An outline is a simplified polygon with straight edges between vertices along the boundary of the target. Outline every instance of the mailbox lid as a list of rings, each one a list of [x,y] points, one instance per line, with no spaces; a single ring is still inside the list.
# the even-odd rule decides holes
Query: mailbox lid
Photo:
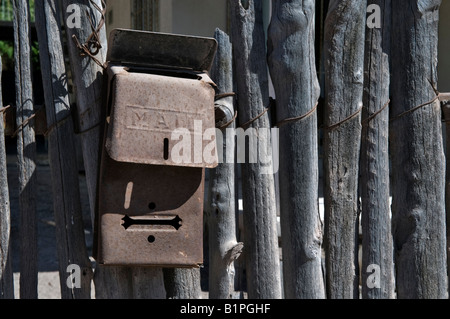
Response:
[[[215,145],[214,90],[213,83],[206,73],[190,73],[180,77],[157,74],[146,73],[141,70],[116,66],[112,66],[110,70],[113,80],[110,91],[112,104],[107,131],[105,147],[110,157],[117,161],[144,164],[213,168],[217,166],[218,160]]]
[[[214,38],[169,34],[156,32],[140,31],[125,29],[115,29],[111,31],[108,43],[107,61],[115,63],[154,66],[165,68],[172,68],[189,69],[202,72],[210,70],[217,50],[217,42]]]

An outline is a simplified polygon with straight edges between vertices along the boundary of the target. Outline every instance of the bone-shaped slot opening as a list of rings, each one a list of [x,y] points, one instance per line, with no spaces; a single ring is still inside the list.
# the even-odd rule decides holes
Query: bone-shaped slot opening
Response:
[[[175,228],[177,231],[182,225],[182,219],[178,215],[174,217],[143,218],[137,219],[139,218],[132,218],[126,214],[122,219],[123,221],[122,225],[126,230],[132,226],[144,226],[142,227],[151,226],[167,226]]]

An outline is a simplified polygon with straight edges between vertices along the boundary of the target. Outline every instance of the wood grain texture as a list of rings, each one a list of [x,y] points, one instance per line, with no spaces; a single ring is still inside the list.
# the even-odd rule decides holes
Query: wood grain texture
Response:
[[[164,286],[166,294],[166,299],[201,299],[200,276],[200,268],[163,268],[164,280]]]
[[[398,298],[446,298],[447,285],[445,224],[445,162],[442,135],[441,110],[439,101],[427,105],[391,122],[392,183],[393,199],[392,206],[394,251],[396,270],[396,285]],[[440,0],[408,0],[392,2],[393,29],[395,36],[392,40],[392,118],[432,99],[436,96],[433,88],[437,82],[437,65],[438,27]]]
[[[390,209],[389,142],[389,108],[385,107],[389,100],[390,68],[391,0],[369,0],[368,5],[376,5],[380,8],[381,28],[366,28],[365,79],[363,118],[361,161],[361,180],[362,214],[361,222],[362,226],[362,297],[366,299],[390,299],[394,297],[394,272]],[[370,265],[378,265],[379,271],[379,288],[367,283],[373,271],[366,271]],[[371,120],[366,120],[376,114]],[[376,113],[384,108],[383,112]]]
[[[57,252],[58,252],[61,295],[63,299],[89,299],[91,295],[91,282],[93,275],[91,264],[88,257],[84,235],[77,166],[73,123],[70,106],[69,95],[67,85],[67,75],[64,62],[64,58],[59,17],[58,13],[60,9],[55,0],[44,0],[35,3],[36,26],[39,42],[40,59],[45,101],[48,132],[48,149],[52,180],[54,210],[56,226]],[[66,280],[68,276],[67,267],[71,264],[75,264],[81,267],[81,284],[79,288],[67,287]]]
[[[80,137],[83,155],[84,166],[86,173],[86,179],[88,190],[92,221],[94,220],[94,216],[97,186],[98,170],[98,166],[100,155],[101,144],[100,139],[102,115],[102,101],[103,69],[87,56],[81,56],[80,51],[77,47],[72,37],[75,35],[82,44],[90,35],[92,31],[86,12],[88,12],[94,19],[95,23],[98,23],[100,19],[100,13],[91,5],[89,0],[80,0],[76,1],[62,0],[62,10],[64,14],[64,19],[69,19],[71,11],[67,12],[67,7],[70,5],[78,6],[80,14],[80,27],[66,28],[69,60],[76,92],[77,107],[76,114],[77,130],[82,133]],[[102,27],[99,37],[102,47],[96,57],[99,60],[103,62],[106,60],[107,45],[106,34],[106,29]],[[96,0],[95,3],[101,8],[101,0]]]
[[[209,254],[209,299],[231,299],[235,291],[234,283],[235,277],[234,260],[238,258],[242,249],[242,243],[237,243],[236,233],[235,184],[235,166],[234,162],[235,152],[234,134],[227,129],[233,130],[236,122],[232,122],[228,127],[221,130],[222,144],[217,144],[219,154],[223,154],[222,161],[216,168],[209,171],[208,198],[206,211],[207,215]],[[233,92],[232,47],[228,34],[216,28],[215,37],[218,43],[218,48],[211,73],[212,80],[217,84],[218,94],[223,94]],[[233,119],[235,113],[234,106],[234,98],[230,96],[219,100],[216,105],[221,111],[225,118],[223,122],[227,123]]]
[[[11,217],[10,206],[9,189],[7,177],[7,165],[5,141],[4,116],[4,112],[0,112],[0,299],[14,299],[14,292],[13,275],[11,265],[11,254],[10,250],[11,244],[10,240],[11,236]],[[0,58],[0,109],[3,109],[2,91],[1,87],[2,81],[2,67],[1,56]]]
[[[315,111],[311,116],[299,121],[291,122],[280,127],[280,204],[283,259],[283,273],[285,297],[290,299],[295,298],[309,299],[316,298],[325,298],[324,280],[321,267],[322,223],[319,216],[318,197],[318,186],[319,180],[318,161],[317,114]],[[273,0],[272,5],[272,18],[269,29],[268,54],[269,67],[275,90],[277,121],[301,116],[309,113],[316,105],[320,92],[316,71],[314,42],[315,18],[315,1]]]
[[[14,17],[13,21],[14,29],[15,86],[16,90],[16,124],[19,129],[17,135],[17,146],[19,181],[19,199],[21,243],[20,262],[20,299],[37,299],[37,278],[38,274],[37,263],[37,240],[36,195],[36,149],[34,125],[34,120],[30,120],[28,124],[21,126],[34,114],[33,90],[31,72],[30,19],[29,2],[25,0],[13,0]]]
[[[446,226],[447,248],[446,252],[447,254],[447,274],[450,270],[450,212],[450,195],[450,161],[446,160],[446,166],[445,189],[445,198],[446,220]],[[442,109],[444,117],[445,122],[446,146],[445,144],[446,150],[446,159],[450,157],[450,101],[444,101]]]
[[[359,111],[362,106],[363,85],[365,20],[366,12],[366,1],[354,0],[345,0],[339,1],[331,0],[325,24],[324,62],[325,74],[325,111],[324,122],[326,127],[324,134],[325,218],[326,279],[327,297],[333,299],[347,299],[358,298],[358,281],[356,262],[357,247],[356,240],[358,209],[358,192],[359,164],[361,133],[361,115]],[[353,118],[331,129],[327,129],[349,118]]]
[[[271,299],[282,298],[281,287],[280,269],[276,220],[276,206],[274,182],[274,178],[272,174],[272,163],[263,165],[259,160],[257,163],[249,163],[241,164],[242,174],[242,185],[244,214],[244,237],[247,283],[249,298],[260,298]],[[240,125],[261,116],[249,125],[249,129],[263,128],[267,130],[271,127],[268,113],[263,111],[269,106],[268,83],[268,75],[266,59],[265,37],[262,18],[262,2],[253,0],[246,1],[230,0],[233,55],[237,92],[239,119]],[[271,158],[272,152],[269,134],[259,134],[263,130],[259,130],[258,140],[258,156],[264,156],[264,158]]]

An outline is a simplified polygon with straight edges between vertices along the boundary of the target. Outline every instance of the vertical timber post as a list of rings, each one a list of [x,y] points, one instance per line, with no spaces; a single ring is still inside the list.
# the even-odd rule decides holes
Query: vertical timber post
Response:
[[[365,78],[362,139],[361,152],[361,180],[362,216],[361,220],[362,230],[362,299],[392,299],[394,295],[394,272],[390,209],[389,142],[389,115],[390,51],[391,23],[391,0],[368,0],[369,9],[375,5],[375,19],[380,18],[381,25],[368,25],[366,29]]]
[[[62,7],[68,47],[68,55],[73,78],[73,83],[76,90],[76,97],[77,103],[76,116],[83,158],[92,224],[94,224],[94,217],[101,143],[100,138],[100,128],[102,99],[103,69],[87,56],[82,56],[73,39],[75,35],[81,43],[86,40],[92,32],[90,23],[87,17],[86,12],[93,16],[94,23],[99,23],[100,15],[91,5],[90,0],[80,0],[76,1],[62,0]],[[94,276],[96,298],[113,298],[118,297],[127,298],[131,293],[128,285],[123,283],[130,280],[128,274],[126,276],[116,267],[106,269],[97,264]],[[98,36],[102,47],[95,58],[104,63],[106,57],[107,44],[104,26]],[[69,25],[68,21],[75,13],[78,23]],[[101,7],[100,0],[94,0],[96,4]]]
[[[81,137],[81,143],[83,154],[84,167],[86,172],[86,181],[88,190],[91,215],[92,220],[94,220],[98,171],[98,166],[100,155],[101,115],[103,69],[87,56],[82,56],[74,41],[74,35],[81,42],[88,38],[92,32],[90,23],[86,15],[87,11],[93,18],[95,23],[99,23],[100,15],[91,5],[89,0],[80,0],[76,1],[62,0],[63,4],[62,8],[65,18],[69,20],[71,12],[68,7],[77,9],[76,13],[79,14],[79,27],[77,24],[71,25],[65,22],[70,64],[72,71],[74,85],[76,89],[78,130]],[[102,28],[99,34],[101,46],[96,57],[99,61],[104,62],[106,58],[107,45],[106,38],[106,29]],[[100,0],[93,1],[101,8]]]
[[[443,102],[443,106],[442,108],[444,117],[446,138],[446,146],[445,144],[446,150],[446,170],[445,193],[445,197],[446,219],[446,232],[447,240],[446,245],[447,259],[447,275],[450,271],[450,159],[450,100],[448,100]]]
[[[14,299],[14,291],[13,276],[11,264],[10,242],[11,232],[11,220],[8,183],[7,176],[7,165],[5,141],[4,120],[4,111],[7,109],[3,107],[1,83],[2,73],[2,68],[1,55],[0,58],[0,299]]]
[[[361,133],[361,118],[364,72],[364,48],[366,5],[366,1],[356,0],[331,0],[327,17],[325,23],[324,63],[325,71],[325,130],[324,134],[325,218],[326,279],[327,297],[331,299],[353,299],[359,296],[359,279],[357,273],[357,248],[356,233],[358,229],[358,194],[359,164]]]
[[[59,8],[55,0],[44,0],[35,2],[36,26],[39,43],[39,47],[46,111],[47,125],[48,129],[47,133],[49,145],[49,156],[52,178],[53,196],[60,278],[61,294],[63,299],[89,299],[91,295],[91,282],[93,275],[91,264],[87,254],[83,225],[80,197],[73,124],[67,85],[67,76],[65,68],[59,16]],[[71,263],[80,266],[82,275],[80,287],[70,287],[66,284],[67,268]]]
[[[36,147],[33,115],[34,109],[33,94],[31,72],[30,19],[29,4],[27,0],[13,0],[14,18],[14,46],[15,68],[16,100],[17,144],[19,179],[20,232],[21,236],[20,269],[20,299],[38,299],[37,285],[38,270],[37,263],[37,238],[36,195]]]
[[[447,284],[445,222],[445,161],[442,135],[441,110],[439,102],[436,98],[437,68],[438,28],[440,0],[406,0],[404,1],[392,1],[393,34],[392,45],[392,113],[391,126],[392,186],[393,197],[392,208],[394,252],[396,275],[397,298],[428,299],[446,298]]]
[[[219,156],[219,166],[210,170],[207,215],[209,242],[209,299],[229,299],[233,297],[235,291],[234,286],[235,275],[234,260],[238,258],[242,249],[242,243],[237,243],[236,234],[235,185],[235,146],[234,135],[226,129],[235,130],[235,124],[233,120],[235,113],[232,95],[220,100],[217,105],[223,118],[222,125],[230,125],[221,129],[221,135],[218,130],[216,136],[222,136],[222,144],[217,143],[217,148],[222,147],[221,151],[217,149]],[[211,74],[212,79],[216,83],[219,94],[226,94],[233,91],[232,48],[228,35],[216,28],[215,37],[218,43],[218,49]]]
[[[315,111],[320,92],[316,71],[314,43],[315,21],[315,1],[295,1],[275,0],[271,3],[273,11],[269,31],[268,60],[277,100],[277,118],[280,134],[280,204],[283,257],[283,274],[285,294],[286,298],[312,299],[325,298],[324,282],[321,265],[322,226],[319,214],[318,199],[318,186],[319,180],[318,157],[317,115]]]
[[[164,278],[164,285],[167,299],[201,299],[200,274],[200,268],[163,268]]]
[[[239,121],[242,128],[257,136],[254,141],[249,143],[250,149],[257,144],[257,154],[250,154],[253,150],[249,150],[249,158],[256,157],[256,164],[248,162],[241,164],[244,214],[244,237],[247,283],[249,299],[277,299],[282,297],[278,241],[276,222],[276,202],[273,169],[273,163],[267,164],[261,164],[262,157],[272,159],[272,154],[270,134],[263,134],[264,130],[269,131],[271,127],[267,108],[269,107],[268,74],[265,40],[262,15],[262,0],[230,0],[231,11],[233,58],[237,88]]]

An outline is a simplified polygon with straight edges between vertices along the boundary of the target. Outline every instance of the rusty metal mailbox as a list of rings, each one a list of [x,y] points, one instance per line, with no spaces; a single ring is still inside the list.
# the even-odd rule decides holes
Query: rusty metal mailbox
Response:
[[[215,127],[214,114],[214,84],[208,75],[217,47],[216,41],[211,38],[194,37],[118,29],[112,31],[109,40],[106,75],[107,98],[105,103],[106,119],[98,191],[98,202],[95,226],[95,255],[98,262],[105,265],[140,265],[174,267],[197,267],[203,263],[203,209],[205,168],[217,166],[217,157],[210,161],[199,160],[194,143],[200,141],[200,152],[209,141],[203,139],[201,135],[204,130]],[[184,147],[189,142],[190,149],[177,147],[183,138]]]

